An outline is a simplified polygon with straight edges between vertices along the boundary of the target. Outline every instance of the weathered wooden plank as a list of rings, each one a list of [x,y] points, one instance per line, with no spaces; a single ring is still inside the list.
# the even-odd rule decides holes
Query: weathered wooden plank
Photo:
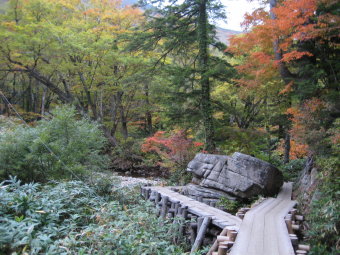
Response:
[[[162,204],[160,216],[161,218],[165,219],[167,212],[167,205],[169,198],[168,200],[168,196],[162,196]]]
[[[287,183],[285,183],[276,199],[274,198],[267,199],[259,205],[247,212],[239,230],[239,232],[235,244],[232,249],[230,255],[293,255],[294,251],[290,241],[288,231],[284,219],[285,215],[290,211],[295,204],[291,199],[292,185]]]
[[[160,194],[162,197],[167,196],[169,201],[172,203],[179,203],[183,206],[188,206],[188,212],[195,215],[199,217],[212,217],[212,224],[222,229],[227,226],[232,226],[239,227],[242,221],[238,217],[234,216],[216,208],[207,205],[173,191],[171,189],[164,187],[157,186],[155,187],[145,187],[150,190],[156,194]]]

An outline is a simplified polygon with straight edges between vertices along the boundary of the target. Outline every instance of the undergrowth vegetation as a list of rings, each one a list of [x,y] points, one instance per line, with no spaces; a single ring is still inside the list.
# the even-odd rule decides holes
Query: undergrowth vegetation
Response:
[[[340,181],[339,175],[340,159],[337,157],[331,157],[329,158],[319,158],[317,163],[322,171],[319,177],[320,184],[316,192],[314,201],[312,202],[311,211],[307,218],[308,223],[310,224],[310,228],[307,234],[307,237],[312,245],[311,255],[334,255],[339,254],[340,244],[339,231],[340,233],[340,191],[339,193]]]
[[[4,131],[0,133],[0,179],[8,178],[10,175],[15,176],[26,182],[37,181],[45,181],[49,179],[56,179],[74,177],[79,177],[90,172],[101,170],[106,168],[108,160],[106,156],[101,153],[105,145],[106,141],[99,127],[99,125],[85,118],[78,118],[75,109],[68,106],[61,106],[52,111],[53,119],[38,121],[35,126],[29,127],[21,125],[4,126]]]
[[[164,224],[155,216],[154,207],[140,200],[137,190],[111,186],[112,192],[102,196],[98,195],[95,188],[78,181],[60,182],[49,183],[44,185],[38,184],[22,184],[19,180],[13,178],[0,184],[0,254],[44,254],[154,254],[184,254],[184,247],[172,244],[173,237],[176,233],[174,224]]]

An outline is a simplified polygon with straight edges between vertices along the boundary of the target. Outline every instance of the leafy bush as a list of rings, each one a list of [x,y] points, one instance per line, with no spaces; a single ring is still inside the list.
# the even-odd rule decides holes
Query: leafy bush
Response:
[[[107,158],[100,153],[105,144],[105,139],[97,124],[85,119],[76,120],[76,113],[74,108],[64,107],[56,108],[53,112],[54,117],[50,120],[43,120],[38,122],[36,126],[30,128],[19,125],[13,128],[0,133],[0,178],[6,178],[10,175],[17,176],[24,181],[40,181],[52,178],[65,178],[77,175],[81,175],[88,171],[98,170],[106,167]]]
[[[340,242],[339,236],[340,228],[340,198],[339,194],[340,180],[339,171],[340,161],[339,157],[332,157],[330,158],[324,158],[317,161],[319,168],[322,169],[321,175],[319,176],[320,184],[318,187],[318,197],[313,201],[310,214],[308,215],[307,220],[310,225],[310,229],[307,234],[307,237],[311,243],[313,248],[311,254],[315,255],[332,254],[338,254]]]
[[[282,171],[284,178],[285,181],[295,181],[298,176],[298,175],[304,167],[306,160],[304,159],[297,159],[293,160],[290,160],[287,164],[283,164],[280,168]]]
[[[233,200],[228,199],[228,198],[223,197],[218,201],[218,205],[223,207],[226,211],[232,214],[235,214],[241,206],[241,203],[239,201]]]
[[[192,177],[192,173],[187,171],[186,168],[177,168],[171,172],[171,174],[167,181],[167,186],[174,186],[178,185],[179,186],[183,186],[191,182],[193,175]]]
[[[162,226],[160,220],[155,216],[154,207],[140,200],[134,189],[116,189],[120,194],[124,193],[124,203],[116,199],[116,194],[104,197],[96,194],[93,189],[78,181],[73,181],[61,183],[53,183],[45,185],[33,184],[22,185],[16,178],[0,184],[0,254],[9,254],[13,252],[35,254],[164,254],[183,254],[183,249],[171,243],[172,235],[171,229],[174,224],[166,224]]]

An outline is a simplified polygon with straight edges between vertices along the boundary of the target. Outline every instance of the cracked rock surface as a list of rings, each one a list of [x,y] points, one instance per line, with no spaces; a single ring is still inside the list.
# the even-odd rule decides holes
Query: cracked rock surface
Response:
[[[248,155],[236,152],[232,156],[228,156],[209,154],[204,154],[200,153],[196,155],[194,159],[188,164],[187,171],[192,172],[194,176],[193,180],[193,184],[187,186],[186,193],[192,196],[199,196],[206,197],[208,193],[210,198],[214,198],[218,199],[223,195],[230,198],[250,198],[257,195],[273,196],[278,193],[283,183],[283,177],[281,172],[275,167],[267,162]]]

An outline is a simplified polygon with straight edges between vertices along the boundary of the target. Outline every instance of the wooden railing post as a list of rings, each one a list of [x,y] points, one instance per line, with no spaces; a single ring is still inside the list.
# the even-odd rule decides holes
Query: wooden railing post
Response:
[[[200,247],[202,243],[205,236],[205,234],[210,223],[212,218],[210,217],[205,217],[203,220],[201,227],[199,228],[197,236],[193,246],[192,247],[191,252],[193,252],[197,251]]]

